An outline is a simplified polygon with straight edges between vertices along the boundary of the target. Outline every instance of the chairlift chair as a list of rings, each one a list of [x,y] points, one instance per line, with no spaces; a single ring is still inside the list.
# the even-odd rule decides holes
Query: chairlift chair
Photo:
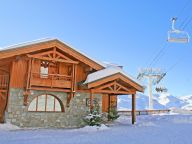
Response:
[[[178,18],[172,18],[172,28],[169,32],[168,30],[168,42],[183,43],[188,43],[189,41],[189,35],[186,31],[178,30],[180,29],[175,29],[175,23],[177,19]]]
[[[165,87],[163,86],[156,86],[155,90],[159,93],[166,92],[169,90]]]

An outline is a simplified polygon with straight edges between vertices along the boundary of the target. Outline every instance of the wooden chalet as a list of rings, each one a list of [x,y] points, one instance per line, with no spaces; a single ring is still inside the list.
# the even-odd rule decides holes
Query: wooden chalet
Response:
[[[16,125],[26,127],[73,127],[80,126],[79,122],[83,115],[96,104],[100,106],[102,112],[108,112],[111,106],[117,106],[117,95],[132,95],[132,123],[135,123],[135,95],[137,91],[142,92],[144,91],[143,86],[134,78],[126,74],[121,67],[103,64],[94,60],[88,56],[73,48],[59,40],[55,39],[45,39],[25,43],[0,49],[0,122],[8,121]]]

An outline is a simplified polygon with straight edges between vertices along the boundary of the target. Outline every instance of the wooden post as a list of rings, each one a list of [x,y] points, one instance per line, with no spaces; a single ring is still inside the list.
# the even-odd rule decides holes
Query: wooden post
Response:
[[[75,71],[75,65],[73,63],[72,67],[72,71],[71,84],[71,92],[74,97],[74,85]]]
[[[75,63],[74,68],[74,78],[73,82],[74,80],[73,92],[76,92],[76,77],[77,69],[77,65]]]
[[[28,62],[28,66],[27,79],[26,90],[29,89],[30,79],[31,72],[32,64],[32,59],[30,58]]]
[[[30,82],[32,77],[32,73],[34,61],[33,57],[31,61],[31,66],[30,75],[29,82],[28,89],[31,89],[31,83]]]
[[[132,123],[133,125],[136,121],[136,94],[132,94]]]
[[[111,103],[111,97],[109,93],[108,98],[108,114],[110,111],[111,105],[110,101]]]
[[[93,90],[91,88],[90,93],[90,111],[92,114],[93,108]]]

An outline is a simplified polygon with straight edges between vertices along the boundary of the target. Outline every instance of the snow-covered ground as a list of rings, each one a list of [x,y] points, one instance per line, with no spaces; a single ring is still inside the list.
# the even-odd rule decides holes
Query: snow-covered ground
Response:
[[[177,115],[164,114],[160,115],[153,115],[137,116],[137,122],[135,125],[131,125],[131,118],[127,116],[122,116],[108,127],[104,126],[103,124],[101,128],[95,127],[86,127],[78,129],[32,129],[34,130],[26,129],[19,129],[16,127],[11,127],[9,123],[9,129],[6,129],[6,123],[4,126],[0,125],[0,144],[191,144],[192,142],[191,132],[192,128],[192,115]]]

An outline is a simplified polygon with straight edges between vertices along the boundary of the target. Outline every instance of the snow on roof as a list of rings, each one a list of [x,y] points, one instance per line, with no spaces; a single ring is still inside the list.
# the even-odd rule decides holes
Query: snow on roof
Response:
[[[0,48],[0,52],[3,51],[15,49],[21,48],[27,46],[36,44],[46,42],[57,40],[73,49],[75,51],[83,55],[94,62],[102,66],[102,67],[106,67],[107,66],[103,63],[97,60],[96,60],[93,58],[89,56],[83,52],[66,43],[67,42],[63,42],[62,40],[55,38],[41,38],[43,39],[32,40],[34,41],[29,41],[21,43],[8,46],[4,47],[2,47]]]
[[[32,41],[28,41],[16,44],[3,47],[0,48],[0,52],[3,51],[14,49],[15,49],[27,46],[40,43],[45,42],[56,40],[57,39],[51,38],[43,38],[41,39],[37,39]]]
[[[114,66],[108,66],[110,67],[106,67],[106,68],[95,72],[88,75],[86,81],[85,80],[84,84],[90,83],[103,78],[119,73],[123,74],[125,76],[130,79],[134,82],[143,87],[143,84],[135,78],[130,75],[126,74],[123,70],[122,68]]]
[[[69,44],[65,42],[61,41],[63,40],[56,39],[59,41],[65,44],[70,47],[77,52],[83,55],[89,59],[95,62],[103,67],[107,67],[106,66],[104,63],[94,59],[95,58],[93,58],[89,56],[83,52],[75,48]]]
[[[113,66],[123,68],[123,66],[118,64],[104,61],[101,63],[104,63],[102,64],[106,66],[104,67],[108,67]]]

